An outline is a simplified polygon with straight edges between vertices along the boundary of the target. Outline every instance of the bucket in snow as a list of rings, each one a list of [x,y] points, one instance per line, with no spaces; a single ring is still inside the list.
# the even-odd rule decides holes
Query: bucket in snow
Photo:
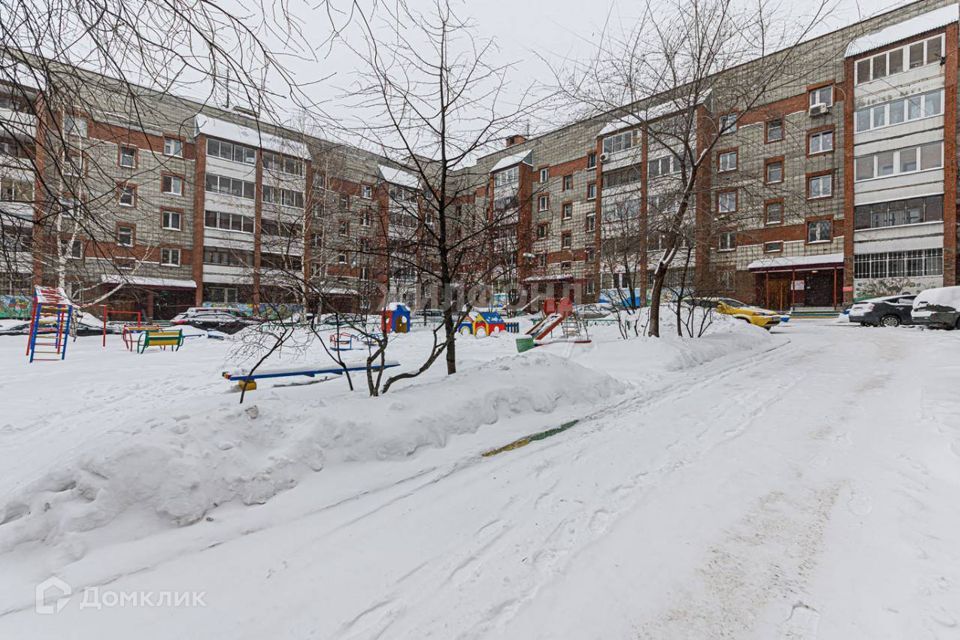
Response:
[[[531,349],[536,346],[533,337],[525,336],[516,338],[516,345],[518,353],[522,353]]]

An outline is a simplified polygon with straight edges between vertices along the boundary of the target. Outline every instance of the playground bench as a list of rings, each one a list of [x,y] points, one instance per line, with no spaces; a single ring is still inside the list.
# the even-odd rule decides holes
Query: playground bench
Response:
[[[141,332],[138,343],[138,353],[144,353],[148,347],[158,346],[165,349],[167,345],[173,347],[173,351],[179,350],[183,343],[184,337],[181,329],[164,331],[160,330],[148,330]]]
[[[152,331],[157,332],[161,331],[161,327],[158,325],[125,325],[122,329],[121,334],[122,340],[128,351],[132,351],[136,345],[137,339],[133,336],[148,331]]]

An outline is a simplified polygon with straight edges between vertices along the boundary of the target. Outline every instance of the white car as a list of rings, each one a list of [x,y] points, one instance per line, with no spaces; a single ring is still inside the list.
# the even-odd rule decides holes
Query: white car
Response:
[[[171,324],[178,325],[189,325],[201,327],[214,326],[237,323],[251,324],[258,322],[236,309],[209,307],[193,307],[184,312],[177,315],[171,320]]]
[[[960,329],[960,286],[952,286],[925,290],[918,294],[913,302],[911,314],[914,323],[934,328],[953,329]]]

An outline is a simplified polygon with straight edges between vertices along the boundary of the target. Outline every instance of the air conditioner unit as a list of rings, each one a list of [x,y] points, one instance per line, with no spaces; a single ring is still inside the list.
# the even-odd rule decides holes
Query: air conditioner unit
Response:
[[[822,103],[818,103],[810,107],[809,112],[810,116],[815,116],[824,115],[830,112],[831,106],[827,104]]]
[[[605,153],[601,153],[599,157],[600,162],[606,162],[609,158],[609,154]]]

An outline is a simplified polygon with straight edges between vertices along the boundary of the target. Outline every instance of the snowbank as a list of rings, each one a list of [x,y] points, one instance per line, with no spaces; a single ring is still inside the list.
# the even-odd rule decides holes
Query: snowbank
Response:
[[[239,406],[226,412],[221,405],[190,415],[171,414],[166,420],[129,430],[107,432],[83,443],[66,464],[15,491],[0,512],[0,553],[26,542],[62,543],[73,533],[100,528],[126,514],[137,512],[159,520],[145,527],[183,525],[197,521],[216,505],[234,501],[256,505],[295,485],[302,476],[339,462],[393,459],[409,456],[424,447],[442,447],[452,435],[470,433],[509,417],[548,412],[579,404],[593,404],[625,391],[627,387],[610,376],[539,350],[521,356],[501,357],[450,377],[400,389],[374,400],[355,393],[325,402],[313,395],[300,402],[268,402]]]

